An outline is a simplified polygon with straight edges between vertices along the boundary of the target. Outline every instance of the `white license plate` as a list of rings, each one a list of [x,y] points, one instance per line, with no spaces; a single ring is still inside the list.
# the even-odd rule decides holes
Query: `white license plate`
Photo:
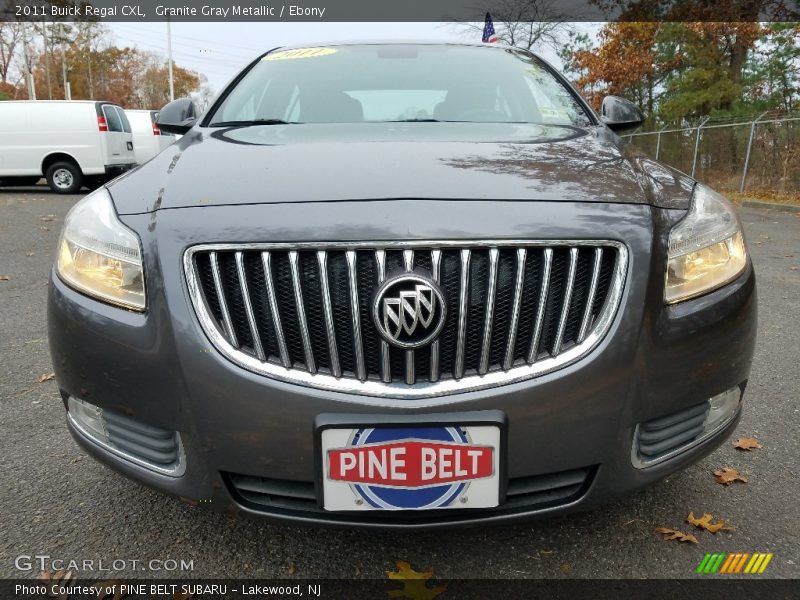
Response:
[[[494,425],[442,426],[411,427],[398,425],[394,426],[350,428],[328,428],[321,431],[323,507],[330,511],[393,510],[417,510],[496,507],[499,502],[500,476],[500,428]]]

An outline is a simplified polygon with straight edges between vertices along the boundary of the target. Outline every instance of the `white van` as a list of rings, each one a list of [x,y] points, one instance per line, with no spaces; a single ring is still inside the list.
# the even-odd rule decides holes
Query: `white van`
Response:
[[[133,135],[134,150],[137,164],[142,164],[149,160],[176,141],[177,137],[173,134],[162,132],[156,124],[157,111],[151,110],[126,109],[125,112],[130,122]]]
[[[112,103],[96,101],[49,101],[0,101],[0,180],[7,185],[33,184],[44,175],[52,190],[58,193],[76,193],[83,185],[93,188],[136,165],[130,124],[123,110]]]

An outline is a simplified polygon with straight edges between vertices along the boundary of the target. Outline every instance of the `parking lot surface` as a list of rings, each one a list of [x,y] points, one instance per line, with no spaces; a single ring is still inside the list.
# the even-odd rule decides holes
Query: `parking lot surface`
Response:
[[[418,533],[371,532],[286,526],[206,511],[131,482],[80,452],[66,429],[61,401],[54,381],[37,381],[52,370],[46,339],[46,297],[48,276],[62,220],[80,196],[57,196],[42,186],[0,190],[0,277],[0,318],[0,556],[0,577],[36,577],[38,570],[19,572],[15,567],[15,557],[42,554],[65,560],[127,560],[125,568],[99,573],[80,572],[79,577],[384,577],[402,559],[418,570],[433,569],[436,578],[613,577],[690,578],[706,552],[771,552],[775,556],[763,576],[800,578],[800,468],[800,213],[749,207],[740,210],[759,280],[759,339],[741,422],[732,439],[707,458],[645,490],[594,511],[500,528]],[[686,524],[687,513],[710,513],[726,520],[733,528],[713,535]],[[749,482],[726,487],[715,483],[712,471],[724,467],[736,468]],[[695,534],[700,544],[665,541],[654,530],[664,526]],[[141,570],[150,560],[192,561],[192,571]],[[748,453],[733,449],[731,441],[739,437],[756,437],[764,447]]]

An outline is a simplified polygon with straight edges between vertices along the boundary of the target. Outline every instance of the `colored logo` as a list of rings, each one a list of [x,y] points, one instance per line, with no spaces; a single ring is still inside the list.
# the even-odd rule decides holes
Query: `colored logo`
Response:
[[[387,280],[377,291],[373,308],[373,314],[375,325],[382,337],[395,346],[407,349],[419,348],[428,344],[434,340],[444,325],[446,309],[441,292],[436,284],[426,277],[413,273],[407,273]]]
[[[353,490],[363,501],[373,507],[393,510],[406,509],[437,508],[449,506],[463,495],[472,480],[492,477],[494,469],[493,447],[471,444],[465,431],[459,427],[425,427],[421,428],[367,428],[355,430],[348,447],[328,450],[328,475],[331,480],[350,483]]]
[[[760,574],[764,572],[767,566],[773,557],[773,553],[715,553],[711,554],[707,553],[697,568],[696,573],[701,574]]]

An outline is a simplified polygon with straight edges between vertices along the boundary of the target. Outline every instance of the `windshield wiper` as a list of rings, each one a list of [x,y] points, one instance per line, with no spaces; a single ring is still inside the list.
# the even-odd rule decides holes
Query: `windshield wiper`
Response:
[[[433,118],[410,118],[408,119],[404,119],[389,121],[388,122],[402,123],[407,122],[444,122],[440,120]]]
[[[279,119],[271,119],[240,120],[230,121],[213,122],[209,125],[213,127],[242,127],[247,126],[270,125],[277,125],[300,124],[299,122],[289,122]]]

